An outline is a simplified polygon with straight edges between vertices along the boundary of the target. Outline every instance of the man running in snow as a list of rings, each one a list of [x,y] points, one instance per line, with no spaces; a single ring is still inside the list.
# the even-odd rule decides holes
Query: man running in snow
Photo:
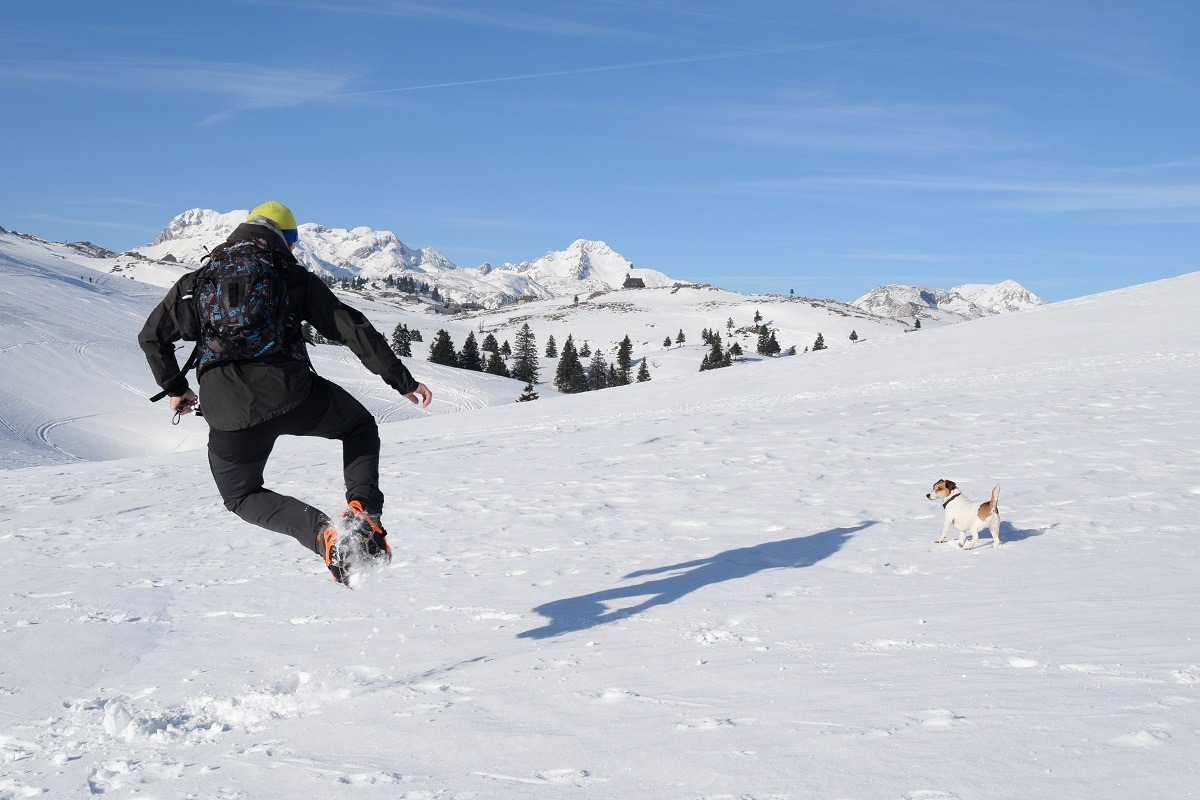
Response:
[[[292,537],[324,558],[336,582],[345,583],[350,566],[346,536],[339,540],[329,517],[302,501],[264,488],[264,468],[277,438],[283,434],[341,440],[348,507],[342,514],[347,528],[361,540],[355,547],[375,559],[391,558],[381,519],[385,499],[379,487],[380,437],[373,415],[344,389],[313,372],[300,327],[305,320],[328,339],[346,344],[365,366],[410,401],[428,408],[433,393],[415,379],[364,315],[338,300],[324,282],[301,266],[292,253],[298,238],[296,219],[286,206],[271,200],[250,211],[248,219],[211,253],[211,262],[181,278],[149,316],[138,338],[156,382],[170,398],[171,411],[185,415],[196,409],[198,401],[176,359],[174,343],[184,337],[198,340],[198,384],[210,430],[208,452],[211,471],[226,507],[248,522]],[[248,357],[243,342],[221,341],[219,322],[247,309],[250,299],[242,295],[256,291],[255,300],[269,292],[260,288],[281,275],[284,289],[267,302],[277,304],[279,325],[273,332],[254,333],[255,345],[266,339],[268,355]],[[237,271],[252,261],[268,276],[257,284],[239,280]]]

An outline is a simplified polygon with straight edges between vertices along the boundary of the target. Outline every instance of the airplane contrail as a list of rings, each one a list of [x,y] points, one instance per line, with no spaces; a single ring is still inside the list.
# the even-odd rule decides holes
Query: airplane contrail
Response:
[[[328,95],[334,98],[417,91],[576,75],[689,63],[786,53],[910,39],[930,35],[935,32],[928,31],[917,33],[847,39],[776,48],[747,50],[721,53],[584,68],[430,84]]]

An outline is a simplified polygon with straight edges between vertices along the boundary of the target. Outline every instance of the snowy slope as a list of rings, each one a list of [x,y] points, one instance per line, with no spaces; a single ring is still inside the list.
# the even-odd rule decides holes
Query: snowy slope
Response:
[[[757,362],[757,335],[753,330],[755,314],[761,316],[761,324],[776,332],[777,340],[785,351],[794,345],[801,354],[821,335],[830,351],[860,345],[870,338],[903,333],[908,327],[897,320],[876,317],[845,304],[779,295],[751,295],[704,286],[680,286],[669,288],[618,290],[581,295],[579,304],[566,297],[464,315],[461,319],[495,335],[498,340],[514,340],[518,328],[528,323],[542,350],[551,335],[560,348],[570,334],[578,347],[585,343],[605,350],[607,362],[612,363],[617,345],[627,335],[632,339],[634,360],[647,359],[653,379],[693,376],[710,348],[702,342],[701,333],[707,328],[720,334],[725,348],[737,341],[749,361]],[[545,379],[552,378],[557,359],[543,359]],[[681,330],[686,338],[683,346],[674,344]],[[849,339],[851,333],[858,335],[857,345]]]
[[[193,419],[173,428],[165,403],[151,405],[146,399],[157,391],[136,338],[148,314],[164,293],[164,289],[94,269],[115,259],[94,258],[71,247],[2,232],[0,236],[0,468],[132,457],[205,447],[206,427]],[[318,372],[346,386],[381,420],[483,407],[515,400],[523,386],[517,382],[428,364],[426,345],[415,344],[409,367],[418,378],[440,388],[429,411],[419,411],[370,372],[345,347],[323,346],[309,349]],[[356,298],[352,300],[387,336],[400,321],[430,331],[426,318]],[[161,273],[169,285],[178,277],[166,266]],[[178,360],[182,363],[188,353],[181,342]]]
[[[550,798],[1184,798],[1193,792],[1200,741],[1200,645],[1195,634],[1195,577],[1200,564],[1194,521],[1200,483],[1190,465],[1200,441],[1200,347],[1191,318],[1200,296],[1200,274],[910,335],[881,336],[835,351],[600,392],[382,425],[395,563],[354,593],[332,585],[315,559],[294,543],[242,524],[219,507],[201,452],[0,472],[0,564],[7,578],[0,610],[0,792],[8,796]],[[1001,484],[1002,548],[935,545],[942,509],[922,496],[942,476],[979,498]],[[286,442],[271,465],[271,485],[333,510],[339,501],[337,448]]]

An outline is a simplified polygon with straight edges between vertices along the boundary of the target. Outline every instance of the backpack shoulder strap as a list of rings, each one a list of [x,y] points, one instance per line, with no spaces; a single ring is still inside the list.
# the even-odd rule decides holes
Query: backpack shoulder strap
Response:
[[[198,364],[200,357],[200,344],[197,343],[182,367],[172,381],[184,376]],[[167,396],[167,390],[163,390],[149,398],[150,402],[157,402]]]

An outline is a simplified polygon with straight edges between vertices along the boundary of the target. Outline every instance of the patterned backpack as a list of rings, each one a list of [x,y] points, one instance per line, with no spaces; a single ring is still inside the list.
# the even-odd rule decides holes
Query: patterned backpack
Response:
[[[299,360],[308,360],[295,315],[291,311],[285,276],[285,265],[281,264],[265,241],[257,239],[246,239],[218,246],[208,257],[208,264],[196,273],[192,294],[198,332],[198,364],[201,371],[210,365],[223,362],[260,360],[277,355]]]

